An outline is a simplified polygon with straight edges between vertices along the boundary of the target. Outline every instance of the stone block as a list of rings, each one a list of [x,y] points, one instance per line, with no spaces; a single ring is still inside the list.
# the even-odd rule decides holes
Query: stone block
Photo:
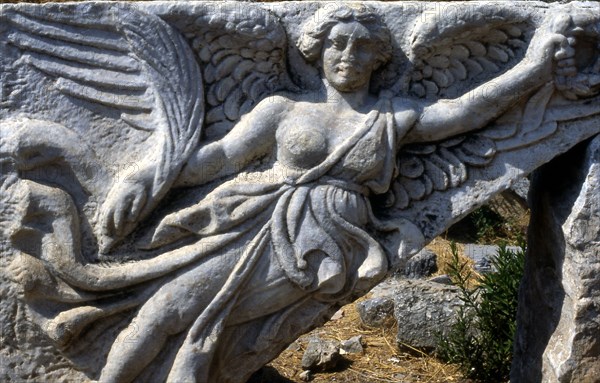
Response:
[[[495,245],[466,244],[464,248],[464,256],[474,261],[474,269],[480,273],[487,273],[495,271],[492,262],[493,257],[497,256],[499,247]],[[507,246],[506,250],[515,252],[522,251],[521,247],[515,246]]]
[[[511,377],[511,381],[518,382],[579,383],[600,383],[600,135],[548,164],[534,174],[531,193],[532,211],[525,276],[521,286],[519,301],[518,325]]]
[[[394,295],[394,315],[398,324],[397,340],[400,347],[404,345],[427,350],[436,349],[440,335],[445,335],[456,321],[458,310],[464,307],[464,302],[460,300],[460,291],[458,287],[445,285],[426,281],[412,280],[405,280]]]

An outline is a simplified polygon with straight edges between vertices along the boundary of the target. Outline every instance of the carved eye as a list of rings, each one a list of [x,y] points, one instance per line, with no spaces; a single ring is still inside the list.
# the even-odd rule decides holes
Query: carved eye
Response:
[[[345,45],[345,41],[341,39],[333,39],[335,40],[331,40],[331,45],[337,49],[341,49],[340,50],[344,49]]]

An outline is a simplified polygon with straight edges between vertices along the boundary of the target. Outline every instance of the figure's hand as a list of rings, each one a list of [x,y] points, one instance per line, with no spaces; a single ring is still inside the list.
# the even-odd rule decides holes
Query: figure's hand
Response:
[[[99,246],[102,253],[108,252],[115,243],[127,235],[134,229],[145,210],[149,202],[153,180],[153,172],[149,169],[138,173],[135,179],[116,183],[110,191],[100,213],[101,236]]]
[[[557,67],[557,75],[559,70],[566,75],[574,72],[574,59],[575,51],[573,47],[575,43],[574,38],[568,38],[567,34],[572,23],[571,17],[567,13],[551,14],[536,32],[530,43],[530,46],[527,52],[527,59],[535,65],[538,73],[544,80],[550,80],[554,74],[555,67]]]

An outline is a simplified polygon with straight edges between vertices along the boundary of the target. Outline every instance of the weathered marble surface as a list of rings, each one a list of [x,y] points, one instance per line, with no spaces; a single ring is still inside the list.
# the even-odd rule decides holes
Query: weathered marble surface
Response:
[[[554,382],[591,383],[600,382],[600,164],[600,135],[593,140],[556,159],[535,172],[531,199],[533,203],[525,277],[521,288],[519,304],[518,329],[511,380],[515,382]]]
[[[198,2],[92,3],[0,6],[1,163],[1,301],[2,342],[0,380],[53,380],[241,382],[301,334],[324,322],[340,306],[363,294],[450,225],[539,166],[600,131],[599,3],[472,3],[274,3],[263,4]]]

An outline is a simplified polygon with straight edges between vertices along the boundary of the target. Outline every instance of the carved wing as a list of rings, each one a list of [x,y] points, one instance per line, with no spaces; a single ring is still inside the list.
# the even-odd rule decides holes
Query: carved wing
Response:
[[[508,188],[519,179],[579,142],[595,134],[600,134],[600,97],[597,92],[594,97],[583,100],[566,102],[566,98],[556,95],[554,87],[550,85],[541,91],[526,104],[504,115],[488,127],[478,132],[435,143],[406,145],[397,157],[399,173],[384,201],[386,217],[400,216],[414,222],[420,227],[427,238],[431,239],[440,234],[445,228],[488,200],[492,195]]]
[[[81,14],[76,18],[71,16],[29,11],[22,7],[19,11],[9,10],[2,15],[2,20],[12,27],[6,38],[8,43],[22,49],[22,60],[54,79],[57,90],[76,99],[105,106],[119,112],[122,119],[136,129],[147,130],[160,130],[161,117],[165,120],[184,116],[177,116],[172,108],[165,106],[161,115],[161,102],[188,105],[187,110],[202,103],[202,85],[198,68],[189,59],[193,57],[185,41],[178,33],[158,17],[132,10],[120,9],[118,14],[106,11],[101,14]],[[189,79],[179,85],[177,80]],[[197,113],[196,123],[202,115]]]
[[[422,98],[453,98],[465,93],[472,84],[479,84],[494,77],[511,67],[523,57],[533,30],[532,21],[524,18],[523,13],[493,10],[484,6],[479,6],[464,14],[458,23],[454,14],[440,14],[438,18],[432,18],[417,24],[410,37],[411,51],[408,57],[414,66],[409,81],[409,94]]]
[[[154,174],[148,202],[142,215],[147,214],[166,193],[178,175],[181,168],[198,144],[204,111],[204,97],[200,69],[188,44],[180,33],[158,17],[127,8],[104,8],[75,15],[28,11],[26,7],[15,10],[9,10],[2,15],[1,21],[10,26],[6,36],[7,42],[23,51],[20,58],[23,64],[32,66],[53,80],[54,88],[79,104],[91,107],[94,112],[120,116],[121,120],[138,130],[153,131],[148,143],[151,154],[147,156],[145,164]]]
[[[557,94],[555,83],[549,83],[538,90],[526,101],[516,106],[485,128],[469,135],[459,136],[439,142],[408,145],[402,148],[398,158],[398,175],[384,203],[389,209],[386,214],[403,216],[416,223],[428,238],[432,238],[450,224],[443,219],[455,221],[486,200],[485,196],[509,187],[515,181],[559,153],[540,153],[538,149],[529,149],[535,145],[543,147],[540,143],[560,140],[557,133],[562,122],[574,122],[600,113],[600,100],[597,92],[586,94],[594,99],[568,102],[568,93]],[[432,99],[456,97],[507,70],[523,57],[534,26],[522,19],[523,15],[497,14],[487,21],[484,6],[479,13],[475,11],[466,16],[462,23],[453,20],[436,19],[437,23],[423,23],[417,26],[411,37],[413,50],[410,55],[415,68],[406,91],[413,96]],[[578,65],[587,77],[593,76],[595,61],[588,59]],[[500,156],[505,162],[508,157],[514,168],[498,170]],[[587,136],[596,129],[589,127],[588,133],[578,132]],[[482,185],[487,182],[493,185],[486,190]],[[594,33],[594,27],[588,29],[587,36]],[[487,97],[487,94],[477,94],[472,97]],[[493,97],[493,80],[489,89]],[[597,31],[594,41],[600,41]]]
[[[278,20],[266,10],[241,3],[220,5],[219,12],[210,12],[197,18],[194,25],[195,31],[192,46],[201,63],[206,87],[207,112],[206,119],[205,136],[209,141],[223,136],[230,130],[238,119],[264,97],[283,90],[296,90],[289,77],[286,66],[286,55],[287,37],[284,29]]]
[[[468,179],[470,167],[484,168],[492,162],[498,152],[513,150],[531,145],[555,133],[558,125],[557,120],[548,120],[544,118],[546,107],[554,90],[553,85],[547,85],[529,100],[525,108],[516,108],[504,115],[488,128],[473,134],[455,137],[441,142],[425,144],[415,144],[404,147],[397,159],[399,174],[393,187],[396,208],[405,209],[413,202],[423,200],[435,191],[444,191],[461,186]]]
[[[533,27],[525,21],[523,15],[498,13],[497,8],[486,17],[487,7],[475,7],[472,11],[462,16],[462,22],[456,22],[454,15],[442,14],[437,17],[417,24],[410,37],[411,46],[410,57],[413,68],[406,91],[412,96],[429,99],[454,98],[467,92],[472,88],[496,76],[511,67],[524,56]],[[435,191],[442,191],[460,186],[468,177],[468,166],[484,167],[491,162],[497,150],[495,141],[483,132],[466,136],[454,137],[443,142],[411,145],[404,148],[398,158],[399,177],[393,187],[395,205],[401,209],[408,207],[412,201],[422,200]],[[502,133],[509,137],[515,134],[519,119],[516,115],[510,131]],[[536,111],[533,107],[540,107],[537,102],[529,109],[529,114]],[[485,97],[485,95],[473,95],[473,97]],[[538,111],[543,113],[543,105]],[[549,89],[547,96],[552,95]],[[492,84],[489,92],[493,92]]]
[[[118,14],[109,12],[83,14],[76,17],[51,13],[28,12],[24,7],[19,11],[11,10],[2,15],[2,20],[13,27],[7,35],[7,42],[23,50],[21,59],[53,79],[55,87],[60,92],[84,103],[101,104],[110,111],[119,113],[121,119],[136,129],[155,131],[159,138],[160,154],[157,160],[153,195],[158,196],[164,193],[198,141],[203,113],[203,95],[200,71],[186,42],[175,30],[158,17],[132,10],[125,11],[121,8]]]

